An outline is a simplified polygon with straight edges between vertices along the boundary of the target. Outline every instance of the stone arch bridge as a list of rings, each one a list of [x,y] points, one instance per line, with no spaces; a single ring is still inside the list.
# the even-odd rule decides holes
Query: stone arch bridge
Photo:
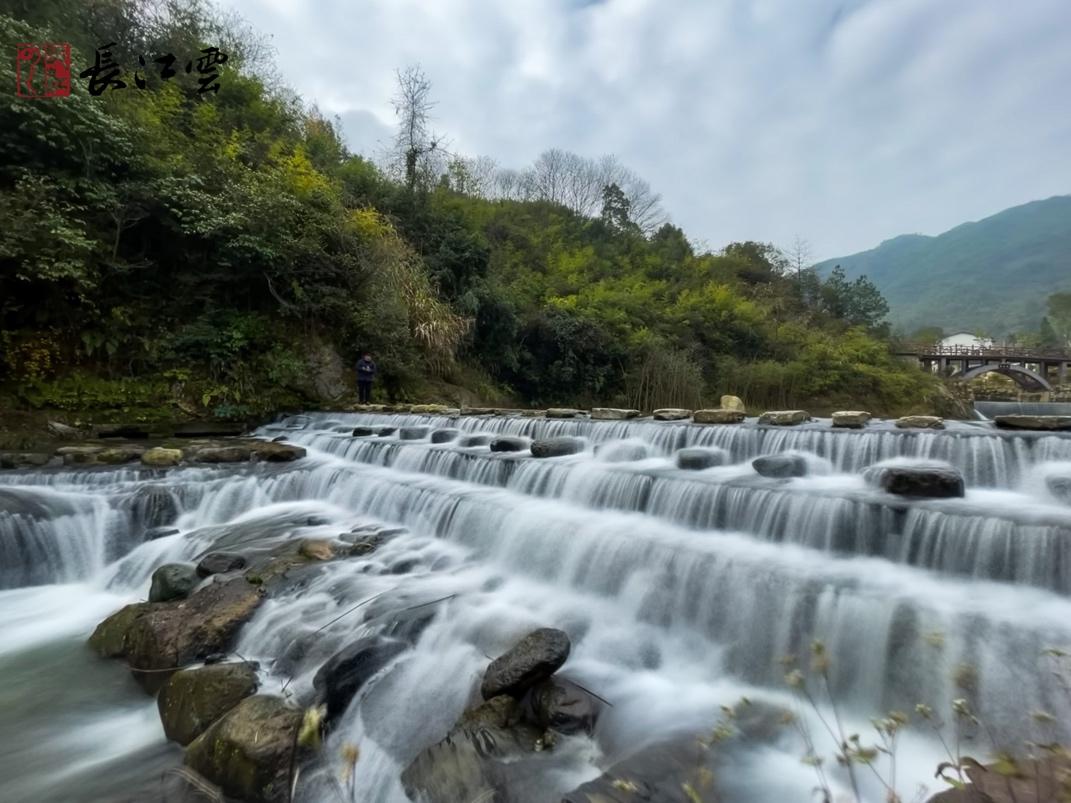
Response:
[[[1039,349],[1006,345],[985,347],[947,346],[936,344],[908,344],[897,350],[897,356],[915,358],[923,369],[966,381],[991,372],[999,373],[1012,379],[1023,389],[1030,392],[1051,392],[1054,384],[1066,385],[1071,364],[1071,352],[1063,350]]]

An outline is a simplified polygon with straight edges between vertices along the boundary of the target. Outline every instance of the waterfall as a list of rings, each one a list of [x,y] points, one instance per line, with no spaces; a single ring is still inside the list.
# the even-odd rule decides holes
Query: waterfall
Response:
[[[37,732],[37,760],[0,758],[0,778],[13,778],[7,799],[77,799],[90,766],[126,766],[136,754],[154,771],[170,759],[148,701],[118,670],[75,649],[99,620],[127,601],[144,598],[153,568],[173,560],[192,560],[210,549],[265,550],[290,539],[391,531],[372,554],[331,563],[283,596],[266,602],[241,632],[237,651],[261,664],[262,686],[307,701],[315,671],[334,651],[362,636],[388,632],[412,643],[362,691],[328,740],[325,756],[347,742],[361,745],[357,800],[405,801],[398,776],[419,751],[443,737],[468,704],[487,662],[529,628],[551,625],[568,631],[575,648],[562,672],[611,702],[593,739],[574,737],[555,750],[547,776],[515,799],[550,802],[597,775],[608,762],[685,730],[711,729],[721,707],[744,697],[793,708],[821,734],[814,712],[799,708],[784,680],[787,656],[806,658],[812,642],[823,642],[830,656],[829,687],[847,723],[865,735],[870,718],[923,703],[945,713],[962,696],[991,728],[1010,739],[1033,738],[1030,711],[1044,709],[1068,727],[1071,704],[1044,651],[1071,644],[1071,507],[1049,494],[1044,479],[1052,473],[1071,476],[1071,436],[1001,432],[980,424],[954,424],[945,432],[900,431],[881,421],[862,431],[834,431],[823,421],[790,428],[508,417],[436,417],[314,413],[279,420],[259,433],[304,445],[309,455],[298,463],[176,468],[170,471],[65,467],[0,473],[0,665],[0,677],[17,678],[22,694],[56,692],[32,667],[53,654],[71,677],[65,699],[78,708],[65,724],[25,709],[17,726]],[[726,780],[741,801],[810,801],[815,776],[800,761],[799,745],[788,739],[741,758]],[[940,461],[958,468],[968,485],[963,499],[913,499],[889,495],[868,481],[867,467],[894,459]],[[491,452],[484,438],[466,446],[465,435],[583,438],[588,447],[580,454],[538,460],[525,452]],[[901,770],[911,782],[929,783],[942,755],[932,735],[920,727],[905,734]],[[790,451],[810,455],[808,476],[775,480],[756,474],[751,458]],[[340,769],[329,757],[308,771],[301,800],[337,800],[328,776]],[[725,464],[698,471],[677,468],[675,452],[691,446],[724,450]],[[109,673],[116,691],[102,705],[76,678],[85,665],[86,677]],[[354,437],[354,427],[395,428],[391,434]],[[433,442],[431,432],[457,429],[463,438]],[[47,757],[67,764],[64,773],[44,772]],[[866,800],[882,801],[881,787],[865,783]]]

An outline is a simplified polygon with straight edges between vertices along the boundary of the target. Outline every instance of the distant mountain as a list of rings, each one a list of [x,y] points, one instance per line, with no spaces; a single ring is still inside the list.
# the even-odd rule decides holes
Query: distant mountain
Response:
[[[1044,312],[1045,299],[1051,292],[1071,290],[1071,196],[1058,196],[1014,207],[977,222],[965,223],[937,236],[903,235],[886,241],[871,250],[826,261],[816,267],[825,276],[839,263],[849,278],[866,274],[882,292],[891,307],[890,318],[896,327],[908,333],[927,325],[942,326],[946,331],[979,330],[997,337],[1016,331],[1036,331]]]

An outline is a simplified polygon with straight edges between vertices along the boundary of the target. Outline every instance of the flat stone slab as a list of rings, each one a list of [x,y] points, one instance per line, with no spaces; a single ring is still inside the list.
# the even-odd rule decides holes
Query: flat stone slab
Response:
[[[703,424],[735,424],[743,422],[746,416],[744,410],[730,409],[726,409],[705,409],[695,411],[693,415],[693,422]]]
[[[945,429],[944,419],[937,416],[919,415],[903,416],[895,421],[895,426],[904,429],[914,428],[931,429]]]
[[[653,411],[653,416],[655,420],[669,421],[676,420],[684,420],[692,417],[692,411],[681,408],[662,408]]]
[[[591,420],[625,420],[635,418],[640,416],[640,411],[635,409],[607,408],[597,407],[591,409]]]
[[[545,415],[548,418],[575,418],[583,415],[585,411],[573,408],[547,408]]]
[[[839,411],[833,413],[831,417],[833,427],[844,428],[863,428],[868,423],[872,416],[869,412],[863,411]]]
[[[763,413],[758,419],[758,423],[766,425],[787,426],[795,425],[806,422],[810,420],[810,414],[804,410],[785,410],[781,411],[768,411]]]
[[[1010,429],[1050,431],[1062,431],[1071,430],[1071,415],[1036,415],[1010,414],[995,416],[994,421],[998,427]]]

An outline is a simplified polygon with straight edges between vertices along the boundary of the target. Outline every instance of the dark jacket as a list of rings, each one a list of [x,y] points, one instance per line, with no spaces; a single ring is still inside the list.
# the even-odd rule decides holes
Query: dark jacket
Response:
[[[357,382],[372,382],[375,376],[376,370],[376,365],[373,361],[362,358],[358,360],[356,367],[357,371]]]

